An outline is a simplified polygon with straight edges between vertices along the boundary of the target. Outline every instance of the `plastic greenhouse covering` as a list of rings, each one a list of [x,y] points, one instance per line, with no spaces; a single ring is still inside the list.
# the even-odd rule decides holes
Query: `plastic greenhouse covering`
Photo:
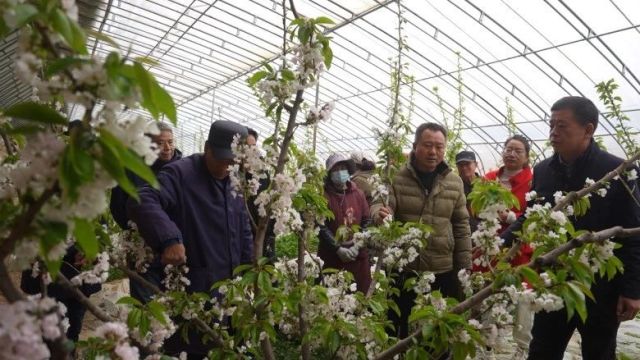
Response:
[[[410,49],[403,55],[415,80],[413,126],[429,121],[443,122],[443,116],[433,89],[437,87],[450,118],[458,102],[457,76],[463,81],[464,119],[461,137],[466,147],[478,153],[485,170],[498,163],[502,144],[508,135],[506,124],[507,100],[512,107],[518,130],[534,141],[533,149],[538,155],[552,151],[545,146],[550,105],[564,95],[582,95],[593,99],[602,111],[606,109],[598,100],[594,84],[613,78],[620,86],[618,91],[633,128],[640,128],[640,2],[636,0],[531,0],[404,0],[401,4],[406,22],[404,30]],[[247,77],[263,63],[277,61],[281,51],[283,34],[282,1],[260,0],[79,0],[81,21],[84,26],[108,35],[133,56],[146,56],[161,62],[151,70],[173,96],[178,108],[179,121],[175,131],[178,147],[186,153],[201,152],[211,121],[229,119],[244,123],[265,135],[273,128],[246,82]],[[397,2],[376,0],[296,0],[296,9],[303,16],[329,16],[336,24],[327,31],[333,39],[334,64],[323,76],[318,87],[307,91],[304,97],[312,102],[335,101],[336,109],[330,122],[320,124],[317,130],[317,152],[323,159],[330,151],[376,150],[372,128],[383,128],[388,114],[391,60],[397,49]],[[17,83],[13,66],[16,38],[15,33],[0,44],[1,107],[29,98],[31,90]],[[596,135],[601,136],[608,150],[619,155],[625,155],[613,136],[613,125],[602,116]],[[95,56],[105,56],[112,48],[113,44],[90,37],[89,46]]]

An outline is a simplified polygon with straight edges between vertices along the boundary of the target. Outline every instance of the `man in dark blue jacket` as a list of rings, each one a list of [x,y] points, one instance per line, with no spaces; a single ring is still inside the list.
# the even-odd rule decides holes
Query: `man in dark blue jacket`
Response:
[[[624,263],[624,273],[617,276],[611,281],[597,277],[591,289],[596,301],[587,300],[588,318],[583,324],[576,314],[568,321],[565,309],[549,313],[541,312],[536,314],[532,331],[533,339],[530,345],[529,359],[560,360],[576,327],[582,336],[582,354],[584,359],[615,359],[616,339],[619,322],[633,319],[640,308],[640,238],[636,236],[613,240],[623,245],[614,253]],[[584,187],[587,178],[597,181],[624,161],[598,148],[593,139],[593,135],[598,124],[598,110],[590,100],[582,97],[566,97],[557,101],[551,108],[550,138],[555,154],[535,166],[532,188],[538,196],[553,204],[555,191],[577,191]],[[620,181],[612,181],[605,197],[591,195],[591,207],[585,216],[569,217],[576,229],[598,231],[617,226],[628,228],[640,226],[640,210],[633,198],[640,199],[640,194],[632,182],[628,182],[633,192],[627,191],[621,181],[626,181],[622,175]],[[514,240],[513,232],[519,230],[524,220],[524,215],[502,235],[508,245]]]
[[[247,127],[230,121],[216,121],[211,126],[203,154],[195,154],[164,166],[158,175],[160,190],[147,186],[140,189],[140,204],[131,198],[128,203],[129,214],[145,241],[159,256],[162,264],[180,265],[186,262],[189,269],[187,276],[190,281],[189,292],[204,292],[212,294],[210,288],[216,282],[231,277],[234,268],[243,263],[250,263],[252,259],[253,238],[250,223],[242,197],[232,195],[228,167],[234,163],[231,145],[234,136],[239,135],[245,139],[247,135]],[[198,334],[192,334],[188,346],[175,339],[165,344],[169,351],[185,351],[194,355],[207,355],[208,347],[200,342]]]
[[[173,132],[171,127],[164,123],[157,123],[158,127],[160,131],[158,135],[151,136],[152,140],[158,147],[158,157],[151,167],[152,171],[157,175],[163,166],[167,164],[182,158],[182,154],[179,150],[175,148]],[[119,185],[112,190],[110,201],[110,210],[114,219],[121,229],[126,230],[130,229],[126,206],[129,196]],[[131,296],[144,303],[150,301],[152,294],[150,290],[130,277],[130,292]],[[164,276],[163,271],[157,265],[151,264],[147,271],[139,274],[146,280],[159,287]],[[140,188],[148,183],[132,172],[128,172],[127,175],[136,188]]]

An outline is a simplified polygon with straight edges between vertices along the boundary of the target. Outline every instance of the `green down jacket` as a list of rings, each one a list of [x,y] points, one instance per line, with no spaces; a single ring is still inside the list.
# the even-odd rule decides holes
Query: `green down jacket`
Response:
[[[396,221],[407,222],[420,222],[433,226],[433,232],[427,242],[427,246],[423,248],[418,259],[408,266],[407,270],[428,271],[439,273],[466,268],[471,268],[471,244],[469,220],[462,180],[447,167],[436,176],[433,184],[432,191],[428,194],[421,184],[412,165],[408,162],[396,175],[389,195],[389,206]],[[377,223],[381,221],[378,214],[379,209],[384,205],[378,201],[371,206],[372,219]]]

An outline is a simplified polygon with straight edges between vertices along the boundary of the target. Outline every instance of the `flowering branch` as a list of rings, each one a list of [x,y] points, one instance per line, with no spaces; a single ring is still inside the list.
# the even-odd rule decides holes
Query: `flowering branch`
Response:
[[[0,260],[4,261],[7,255],[13,251],[16,243],[23,238],[24,238],[30,229],[31,224],[44,205],[52,196],[58,192],[58,188],[57,183],[48,189],[34,202],[30,203],[27,211],[21,215],[10,225],[11,231],[7,238],[3,239],[0,245]]]
[[[127,274],[127,275],[135,281],[151,291],[156,295],[161,296],[166,295],[156,285],[150,282],[138,274],[137,272],[133,271],[125,266],[122,266],[118,268]],[[189,320],[194,322],[199,329],[206,334],[211,337],[212,340],[216,347],[222,348],[224,347],[224,343],[217,332],[215,331],[201,319],[199,317],[195,317]]]
[[[535,268],[554,263],[558,256],[568,252],[572,249],[576,248],[588,243],[601,242],[612,237],[626,237],[640,234],[640,228],[625,229],[618,226],[596,232],[586,233],[547,253],[531,261],[527,266]],[[502,290],[494,288],[493,283],[488,285],[472,296],[450,309],[448,313],[457,314],[461,314],[468,310],[477,306],[494,293]],[[392,359],[398,354],[405,352],[414,344],[416,340],[422,338],[422,329],[418,329],[405,338],[401,340],[394,345],[378,355],[375,359],[380,360]]]

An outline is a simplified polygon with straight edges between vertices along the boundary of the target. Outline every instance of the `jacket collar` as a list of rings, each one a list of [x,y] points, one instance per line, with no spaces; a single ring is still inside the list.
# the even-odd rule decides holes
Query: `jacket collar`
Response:
[[[561,161],[560,157],[558,153],[554,153],[550,163],[550,166],[556,170],[571,169],[575,170],[584,168],[584,166],[593,160],[601,151],[595,142],[592,138],[590,143],[586,150],[571,164],[567,164]]]
[[[529,180],[532,176],[532,172],[531,167],[527,165],[517,174],[513,176],[508,180],[513,188],[517,185]],[[498,180],[503,173],[505,168],[505,167],[503,165],[498,171],[497,176]]]
[[[418,174],[419,170],[414,166],[415,160],[415,154],[411,151],[410,157],[410,161],[406,163],[406,166],[410,173],[417,179],[418,179]],[[447,174],[451,171],[450,167],[448,166],[444,160],[439,164],[438,164],[435,170],[436,174],[437,175],[441,175],[443,176]]]

